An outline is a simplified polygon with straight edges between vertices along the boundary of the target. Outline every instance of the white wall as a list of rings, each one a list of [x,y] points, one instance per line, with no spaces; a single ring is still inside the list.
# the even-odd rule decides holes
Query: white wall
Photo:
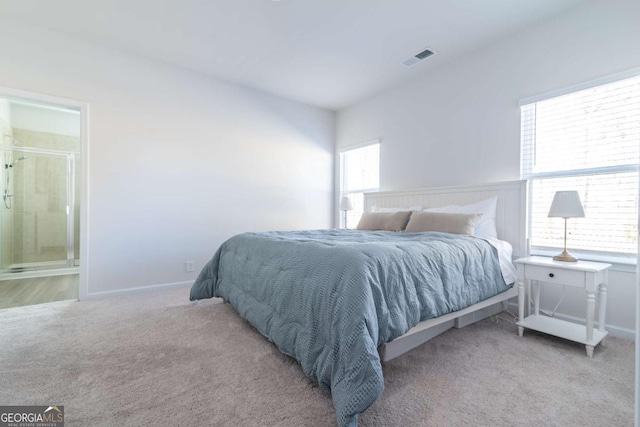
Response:
[[[383,190],[515,180],[519,178],[520,117],[518,105],[520,99],[548,92],[640,66],[640,2],[632,0],[593,1],[580,8],[537,25],[467,56],[426,73],[420,79],[381,94],[356,106],[340,111],[337,116],[337,146],[342,147],[375,138],[381,138],[381,186]],[[609,289],[609,323],[621,328],[634,329],[634,273],[614,272]],[[570,305],[561,309],[567,315],[583,317],[580,310]],[[546,299],[542,303],[553,308],[556,300]],[[578,298],[582,295],[568,295],[566,299]]]
[[[242,231],[276,229],[325,228],[332,225],[333,157],[335,131],[333,113],[261,93],[157,62],[131,56],[51,33],[3,22],[0,29],[1,86],[75,99],[89,103],[89,258],[88,287],[91,294],[192,280],[224,239]],[[195,260],[196,273],[186,274],[183,269],[185,260]]]

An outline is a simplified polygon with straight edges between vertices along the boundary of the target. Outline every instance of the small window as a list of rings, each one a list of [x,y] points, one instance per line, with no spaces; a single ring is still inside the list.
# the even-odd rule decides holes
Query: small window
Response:
[[[348,197],[351,201],[353,209],[348,211],[340,211],[340,228],[355,228],[364,210],[364,193],[378,191],[379,189],[379,149],[380,145],[378,142],[352,149],[348,149],[340,152],[340,200],[344,197]]]
[[[638,166],[640,155],[640,76],[596,86],[564,95],[521,106],[521,177],[532,181],[529,196],[532,253],[542,253],[547,249],[563,248],[564,239],[564,220],[547,217],[555,192],[561,190],[578,190],[585,212],[585,218],[568,219],[567,247],[597,259],[601,256],[630,257],[637,253],[638,193]]]

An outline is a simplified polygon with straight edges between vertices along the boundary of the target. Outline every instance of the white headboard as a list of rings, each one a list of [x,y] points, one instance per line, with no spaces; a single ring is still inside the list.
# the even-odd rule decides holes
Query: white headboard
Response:
[[[439,187],[400,191],[390,191],[370,193],[365,193],[365,211],[370,211],[373,206],[380,207],[407,207],[421,205],[426,208],[450,205],[464,205],[480,201],[498,195],[497,212],[496,211],[498,237],[511,243],[515,257],[523,257],[529,255],[527,229],[527,180],[522,180],[487,184],[466,186]]]

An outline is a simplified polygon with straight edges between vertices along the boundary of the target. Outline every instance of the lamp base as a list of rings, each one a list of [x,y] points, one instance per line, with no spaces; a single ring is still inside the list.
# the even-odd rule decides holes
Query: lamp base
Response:
[[[562,253],[557,255],[553,257],[553,260],[557,261],[566,262],[577,262],[577,258],[576,258],[571,255],[565,250]]]

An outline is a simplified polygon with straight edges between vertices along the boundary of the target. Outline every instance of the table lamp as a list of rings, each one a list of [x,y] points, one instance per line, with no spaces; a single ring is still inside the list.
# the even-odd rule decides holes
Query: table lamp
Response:
[[[340,210],[344,212],[344,228],[347,228],[347,211],[350,211],[354,209],[350,198],[346,196],[345,196],[341,198],[340,205]]]
[[[577,259],[568,253],[566,248],[567,234],[567,219],[572,218],[585,217],[584,210],[577,191],[557,191],[554,196],[549,212],[548,217],[559,217],[564,218],[565,222],[564,231],[564,248],[563,252],[553,257],[554,260],[566,262],[577,262]]]

